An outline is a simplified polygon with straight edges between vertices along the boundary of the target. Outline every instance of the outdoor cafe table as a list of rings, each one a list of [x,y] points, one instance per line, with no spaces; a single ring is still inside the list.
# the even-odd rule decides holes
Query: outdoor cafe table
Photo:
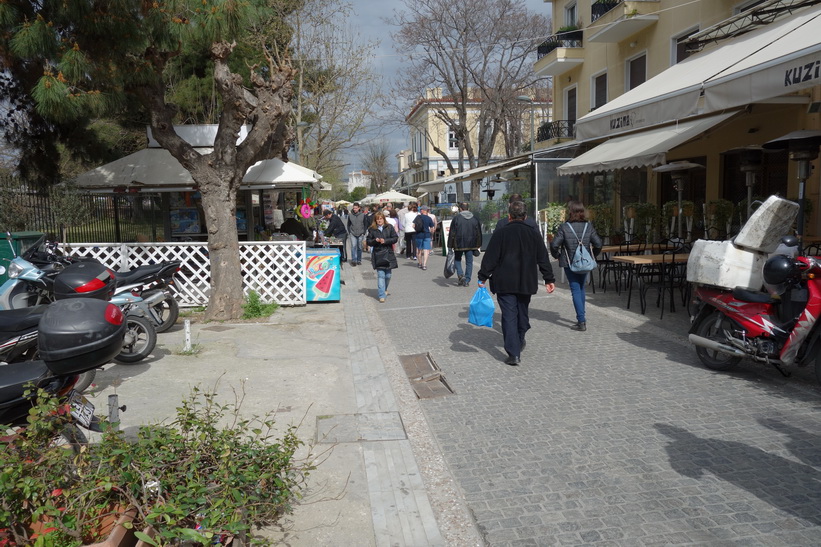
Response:
[[[633,255],[615,256],[611,259],[617,262],[625,263],[629,266],[627,310],[630,306],[632,293],[633,275],[641,266],[652,265],[656,265],[666,263],[686,263],[689,257],[689,253],[674,254],[672,253],[665,253],[663,254],[651,254]]]
[[[622,252],[632,252],[635,248],[636,250],[642,245],[646,251],[651,251],[656,252],[662,249],[663,244],[637,244],[605,245],[602,247],[600,252],[604,254]]]

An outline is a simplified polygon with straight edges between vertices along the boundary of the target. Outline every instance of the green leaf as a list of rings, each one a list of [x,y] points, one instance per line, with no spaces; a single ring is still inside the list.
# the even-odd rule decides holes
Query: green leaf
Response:
[[[135,531],[134,534],[136,538],[156,547],[160,547],[158,543],[146,533],[141,531]]]

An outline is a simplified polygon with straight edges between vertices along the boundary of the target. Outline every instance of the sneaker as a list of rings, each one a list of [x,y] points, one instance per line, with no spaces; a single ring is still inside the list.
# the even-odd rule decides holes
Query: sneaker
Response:
[[[386,302],[385,301],[385,298],[379,298],[379,302],[382,303]]]
[[[422,268],[421,266],[422,270],[427,270],[427,266],[422,266]]]
[[[465,279],[464,276],[460,275],[458,275],[458,279],[457,286],[463,286],[464,280]]]

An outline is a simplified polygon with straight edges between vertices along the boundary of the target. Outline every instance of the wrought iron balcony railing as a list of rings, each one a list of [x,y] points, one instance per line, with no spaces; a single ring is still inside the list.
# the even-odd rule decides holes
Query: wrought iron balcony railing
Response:
[[[623,2],[623,0],[598,0],[591,5],[591,22],[595,22],[599,18]]]
[[[574,138],[575,130],[575,120],[553,120],[555,121],[543,123],[537,130],[537,141],[541,142],[549,140],[567,138]]]
[[[583,37],[583,30],[573,30],[550,36],[547,40],[537,47],[537,59],[540,59],[559,47],[566,48],[578,48],[582,47]]]

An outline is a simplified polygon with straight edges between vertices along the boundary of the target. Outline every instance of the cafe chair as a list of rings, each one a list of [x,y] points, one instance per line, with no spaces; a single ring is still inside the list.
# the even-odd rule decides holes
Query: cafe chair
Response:
[[[804,247],[804,256],[814,256],[816,257],[821,256],[821,242],[815,241],[808,244]]]

